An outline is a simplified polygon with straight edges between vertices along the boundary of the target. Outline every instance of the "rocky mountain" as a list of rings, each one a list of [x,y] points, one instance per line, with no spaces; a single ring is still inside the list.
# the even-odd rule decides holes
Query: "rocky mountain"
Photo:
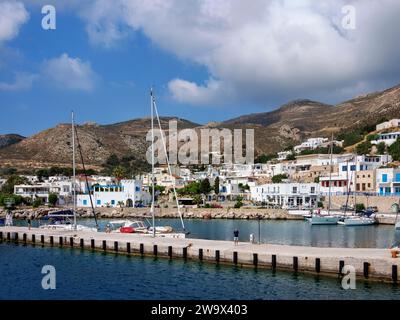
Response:
[[[296,100],[288,103],[273,111],[246,115],[223,122],[211,122],[204,126],[182,119],[178,119],[178,129],[191,128],[201,129],[205,127],[239,129],[251,128],[255,130],[255,149],[256,154],[277,152],[288,146],[296,144],[306,138],[318,136],[327,137],[368,125],[373,126],[380,121],[396,117],[400,118],[400,85],[383,91],[364,95],[336,105],[331,105],[309,100]],[[78,133],[86,162],[95,169],[102,168],[109,156],[114,154],[119,157],[132,156],[139,161],[144,161],[146,151],[148,146],[145,139],[150,126],[150,118],[144,118],[108,125],[100,125],[92,123],[77,126]],[[0,154],[0,167],[10,166],[25,168],[32,168],[47,167],[57,165],[69,165],[71,161],[71,128],[69,124],[62,124],[44,131],[1,149]],[[161,118],[163,128],[167,130],[169,118]]]
[[[3,148],[4,148],[13,144],[16,144],[26,138],[22,136],[17,134],[7,134],[5,135],[0,135],[0,149]]]

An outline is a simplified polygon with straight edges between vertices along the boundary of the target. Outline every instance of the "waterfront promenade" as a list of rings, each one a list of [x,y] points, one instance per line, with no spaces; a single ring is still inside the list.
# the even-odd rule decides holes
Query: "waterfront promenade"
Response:
[[[128,234],[79,231],[60,231],[35,228],[19,227],[0,227],[0,240],[39,245],[45,245],[57,247],[69,247],[110,252],[121,254],[130,254],[163,257],[172,259],[176,258],[242,266],[291,270],[296,272],[313,273],[340,277],[342,268],[346,265],[350,265],[354,267],[359,278],[392,282],[398,282],[398,270],[400,263],[400,258],[392,258],[390,249],[352,248],[329,248],[264,244],[255,244],[240,242],[238,246],[234,246],[233,241],[222,241],[187,238],[183,239],[153,237],[136,234]]]

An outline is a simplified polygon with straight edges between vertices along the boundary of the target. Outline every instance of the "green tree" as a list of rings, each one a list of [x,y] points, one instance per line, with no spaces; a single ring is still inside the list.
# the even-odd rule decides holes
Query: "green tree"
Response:
[[[114,168],[113,172],[113,176],[117,179],[118,183],[119,184],[122,179],[126,177],[126,172],[125,168],[121,166],[118,166]]]
[[[208,178],[206,178],[200,182],[200,193],[205,195],[209,193],[210,193],[211,189],[211,186]]]
[[[48,201],[50,205],[54,207],[56,204],[58,200],[58,198],[57,194],[53,193],[50,193],[49,196]]]
[[[218,195],[219,193],[220,182],[219,177],[216,177],[214,181],[214,186],[213,186],[215,194]]]
[[[383,155],[381,154],[385,154],[386,148],[386,144],[384,142],[380,142],[377,146],[377,150],[378,154]]]
[[[23,177],[16,175],[11,175],[1,189],[2,193],[11,194],[15,193],[14,192],[14,186],[16,185],[27,184],[30,182],[24,177]]]
[[[261,154],[263,155],[259,155],[254,161],[256,163],[266,163],[271,160],[278,157],[277,156],[276,154]]]
[[[358,155],[369,154],[372,146],[370,141],[366,141],[361,143],[356,146],[356,151]]]
[[[292,153],[288,155],[287,154],[286,160],[292,161],[296,159],[295,155]]]
[[[234,206],[234,208],[241,208],[243,205],[243,198],[239,196],[238,198],[237,196],[236,202]]]
[[[274,175],[272,178],[272,182],[275,183],[281,183],[282,181],[283,180],[288,178],[286,174],[277,174],[279,175]]]
[[[388,151],[391,156],[392,156],[393,160],[398,161],[400,160],[400,139],[397,139],[393,144],[388,147]]]
[[[43,204],[43,202],[41,198],[36,198],[33,202],[32,206],[35,208],[37,208]]]
[[[202,203],[202,199],[200,195],[194,195],[193,198],[193,203],[197,205],[203,204]]]

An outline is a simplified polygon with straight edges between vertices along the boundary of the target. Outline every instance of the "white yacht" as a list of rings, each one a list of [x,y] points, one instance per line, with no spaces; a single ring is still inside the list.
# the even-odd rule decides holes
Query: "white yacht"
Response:
[[[331,139],[330,154],[330,160],[329,181],[329,191],[328,195],[329,195],[328,209],[326,214],[323,214],[320,209],[315,213],[312,214],[310,218],[308,218],[309,222],[313,225],[336,225],[340,219],[340,215],[333,215],[331,211],[331,182],[332,166],[333,144],[333,134]]]
[[[152,144],[151,148],[152,168],[151,190],[152,200],[151,208],[150,212],[152,217],[152,225],[147,227],[143,221],[135,221],[127,219],[125,220],[115,220],[108,223],[115,229],[110,232],[127,233],[139,233],[145,236],[175,238],[185,238],[188,233],[185,231],[185,227],[176,190],[174,186],[173,187],[174,196],[183,231],[184,232],[178,232],[169,226],[155,226],[155,190],[154,167],[155,163],[154,150],[154,116],[156,116],[159,129],[161,133],[161,138],[165,153],[169,173],[170,177],[172,174],[165,143],[163,130],[162,129],[157,109],[155,97],[152,90],[150,91],[151,100],[151,124]]]
[[[375,219],[368,217],[348,217],[343,220],[344,221],[339,221],[339,225],[340,224],[347,226],[360,226],[373,225],[376,223]]]
[[[99,228],[95,228],[77,224],[76,209],[76,178],[75,145],[75,135],[78,143],[78,148],[80,148],[79,139],[75,128],[74,121],[74,112],[71,113],[72,132],[73,170],[73,180],[72,184],[73,200],[73,207],[72,211],[68,210],[60,211],[55,213],[49,214],[44,218],[48,219],[51,222],[38,227],[42,229],[47,229],[65,231],[86,231],[97,232]],[[85,167],[83,161],[82,152],[80,149],[81,154],[82,164],[85,171]],[[97,220],[92,205],[92,208],[96,223],[97,227]],[[88,185],[87,179],[86,181],[87,185]]]

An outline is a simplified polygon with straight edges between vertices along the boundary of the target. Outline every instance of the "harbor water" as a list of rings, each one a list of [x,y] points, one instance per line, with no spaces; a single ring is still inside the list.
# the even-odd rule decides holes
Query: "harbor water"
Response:
[[[239,237],[240,241],[249,241],[250,234],[254,235],[255,240],[264,243],[307,246],[326,247],[388,248],[396,244],[400,241],[400,232],[395,232],[394,225],[378,225],[368,226],[348,227],[341,225],[319,225],[321,226],[312,225],[306,221],[296,220],[261,220],[260,223],[256,220],[239,220],[217,219],[208,220],[194,219],[187,219],[185,222],[186,229],[190,232],[189,237],[196,238],[216,240],[233,240],[233,231],[236,227],[239,231]],[[156,225],[169,225],[177,229],[181,228],[180,219],[156,219]],[[81,219],[78,223],[89,226],[94,226],[94,219]],[[102,219],[98,221],[100,229],[104,231],[107,223],[110,220]],[[15,220],[16,225],[26,225],[26,221],[21,221]],[[32,226],[37,226],[39,222],[35,221]]]
[[[150,299],[203,299],[207,300],[230,299],[368,299],[400,299],[400,290],[397,286],[381,283],[357,281],[356,289],[343,290],[340,279],[296,274],[283,271],[274,272],[268,269],[242,268],[189,261],[120,255],[67,248],[56,248],[16,244],[2,242],[0,246],[0,273],[2,277],[2,284],[0,288],[0,299]],[[41,285],[44,276],[41,272],[44,265],[54,266],[56,273],[56,288],[52,290],[44,290]]]

